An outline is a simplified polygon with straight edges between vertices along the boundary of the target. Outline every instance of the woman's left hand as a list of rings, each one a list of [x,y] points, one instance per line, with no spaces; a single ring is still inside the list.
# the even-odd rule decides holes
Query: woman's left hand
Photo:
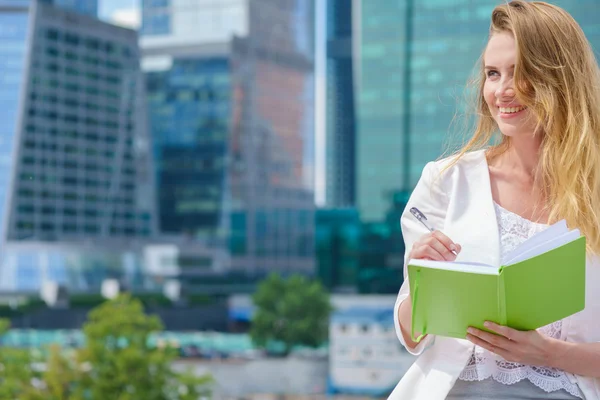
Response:
[[[520,331],[487,321],[483,324],[487,329],[499,333],[497,335],[472,327],[468,329],[467,339],[479,346],[497,354],[507,361],[512,362],[535,366],[553,366],[553,360],[557,355],[557,340],[541,334],[537,330],[525,331]]]

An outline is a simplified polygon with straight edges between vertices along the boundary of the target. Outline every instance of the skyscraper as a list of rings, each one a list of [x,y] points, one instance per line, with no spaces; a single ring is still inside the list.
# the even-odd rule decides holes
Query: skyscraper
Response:
[[[495,0],[481,0],[379,1],[353,0],[354,22],[353,39],[356,52],[353,72],[356,76],[357,119],[356,164],[357,204],[362,218],[368,220],[381,220],[389,207],[394,194],[408,195],[418,180],[425,163],[447,153],[472,132],[465,131],[466,122],[464,116],[469,107],[465,101],[466,96],[465,85],[472,74],[487,40],[491,11],[499,2]],[[580,24],[597,52],[600,48],[600,9],[594,1],[564,1],[552,2],[565,8]]]
[[[355,205],[355,170],[356,166],[355,157],[355,130],[354,83],[352,49],[352,2],[344,0],[333,0],[327,2],[326,85],[326,158],[325,163],[326,185],[325,189],[326,197],[325,201],[327,207],[346,207]]]
[[[0,289],[34,290],[50,279],[76,289],[99,288],[104,278],[119,278],[131,285],[141,284],[140,266],[136,259],[136,246],[156,233],[150,142],[146,130],[142,77],[140,73],[136,32],[101,22],[97,19],[66,11],[40,0],[0,6],[0,51],[2,55],[0,65],[0,113],[3,119],[0,148],[0,195],[1,219],[0,253],[2,257]]]
[[[210,248],[228,250],[232,257],[221,269],[251,272],[264,272],[270,270],[313,272],[313,255],[314,209],[313,193],[314,57],[314,11],[310,2],[295,0],[284,1],[260,0],[199,1],[193,4],[179,0],[143,3],[142,43],[155,155],[161,232],[165,234],[190,236]]]

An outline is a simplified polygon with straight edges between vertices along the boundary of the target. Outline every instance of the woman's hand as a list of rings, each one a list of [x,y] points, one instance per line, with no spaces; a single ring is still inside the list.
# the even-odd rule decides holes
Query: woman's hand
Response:
[[[452,261],[456,259],[456,255],[451,252],[454,251],[458,254],[461,250],[461,246],[455,243],[441,232],[436,230],[423,236],[413,244],[411,251],[409,254],[409,259],[426,259],[440,261]]]
[[[452,261],[457,257],[452,253],[453,249],[457,254],[460,250],[460,245],[455,244],[445,235],[438,231],[434,231],[423,236],[413,244],[411,251],[408,258],[411,259],[425,259],[443,261]],[[408,298],[401,303],[398,312],[398,319],[400,323],[400,328],[407,347],[414,349],[419,344],[412,340],[411,332],[412,328],[412,301],[409,294]],[[415,332],[418,337],[421,332]]]
[[[483,325],[488,329],[498,333],[498,335],[483,331],[473,327],[469,327],[467,337],[471,342],[500,356],[506,361],[535,366],[553,366],[555,357],[559,356],[556,344],[557,340],[542,334],[535,330],[527,331],[519,331],[511,328],[486,321]]]

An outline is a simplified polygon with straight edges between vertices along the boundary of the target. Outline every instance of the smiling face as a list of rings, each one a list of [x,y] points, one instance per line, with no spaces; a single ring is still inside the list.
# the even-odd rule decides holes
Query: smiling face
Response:
[[[502,134],[511,137],[526,133],[533,133],[536,127],[535,119],[531,115],[528,109],[520,103],[516,96],[513,84],[513,79],[517,56],[517,47],[514,37],[509,32],[500,32],[492,35],[489,41],[484,54],[484,64],[485,80],[483,90],[483,96],[492,116],[496,122]]]

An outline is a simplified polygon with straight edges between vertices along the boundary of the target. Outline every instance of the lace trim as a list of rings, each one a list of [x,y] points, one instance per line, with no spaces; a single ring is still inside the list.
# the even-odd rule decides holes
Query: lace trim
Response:
[[[502,384],[511,385],[526,379],[536,386],[548,393],[563,389],[575,397],[583,398],[578,386],[570,381],[564,372],[554,368],[530,366],[506,361],[499,356],[488,351],[476,345],[469,361],[458,379],[466,381],[480,381],[491,378]],[[546,228],[546,225],[535,223],[519,216],[495,204],[496,213],[500,236],[502,258],[525,240]],[[552,338],[561,339],[562,321],[558,321],[541,328],[537,331]]]

